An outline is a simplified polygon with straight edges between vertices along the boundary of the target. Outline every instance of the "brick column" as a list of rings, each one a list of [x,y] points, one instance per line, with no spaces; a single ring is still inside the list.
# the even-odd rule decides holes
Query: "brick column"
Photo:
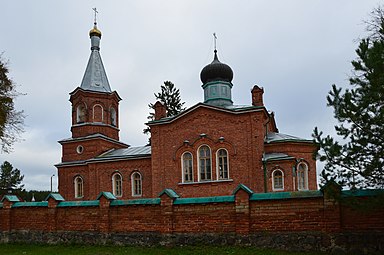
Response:
[[[328,232],[337,232],[341,231],[341,214],[340,205],[341,191],[341,187],[336,183],[330,180],[321,190],[323,193],[324,202],[323,203],[323,216],[324,214],[323,223],[324,221],[323,227],[323,231]]]
[[[3,207],[1,210],[0,219],[1,223],[0,226],[2,231],[10,231],[11,229],[11,209],[12,203],[10,202],[6,202],[8,203],[3,203]]]
[[[250,230],[250,197],[253,193],[253,191],[246,186],[242,184],[239,184],[233,193],[235,196],[235,200],[236,222],[236,233],[244,235],[249,234]]]
[[[54,198],[50,197],[48,200],[48,216],[46,220],[46,224],[47,230],[52,232],[57,230],[56,220],[57,216],[57,209],[56,209],[59,202],[60,201],[56,201]]]
[[[243,235],[249,234],[250,228],[250,215],[249,198],[249,194],[243,190],[239,190],[236,194],[235,199],[236,220],[236,233],[241,234],[245,234]]]
[[[103,233],[109,233],[110,231],[110,207],[111,201],[116,199],[116,198],[112,193],[108,192],[102,192],[98,195],[97,200],[99,200],[99,218],[98,231],[102,232]]]
[[[2,211],[0,215],[3,218],[1,219],[0,219],[2,222],[1,226],[3,231],[11,231],[12,229],[12,210],[11,208],[13,204],[20,201],[17,196],[13,195],[5,195],[1,201],[3,204],[3,208],[0,210]]]
[[[174,221],[174,217],[173,204],[175,199],[179,198],[178,194],[174,191],[171,189],[164,189],[159,195],[159,196],[161,200],[160,204],[161,208],[161,213],[163,220],[163,225],[164,227],[163,232],[166,233],[172,233],[174,229],[174,225],[173,227]]]

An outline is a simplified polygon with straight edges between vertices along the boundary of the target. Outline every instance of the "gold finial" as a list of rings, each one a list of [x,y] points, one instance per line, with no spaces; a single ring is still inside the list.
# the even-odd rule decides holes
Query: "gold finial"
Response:
[[[94,12],[94,25],[92,29],[91,29],[89,33],[90,37],[95,36],[101,37],[102,33],[101,32],[97,27],[97,14],[98,12],[96,8],[92,8],[92,9]]]

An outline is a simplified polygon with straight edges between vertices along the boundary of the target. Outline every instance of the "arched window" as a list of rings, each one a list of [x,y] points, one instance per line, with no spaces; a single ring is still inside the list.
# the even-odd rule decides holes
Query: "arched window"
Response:
[[[229,166],[228,161],[228,154],[226,150],[224,149],[219,149],[217,153],[217,165],[218,179],[227,179],[229,178],[229,174],[228,167]]]
[[[102,123],[103,121],[103,107],[99,104],[97,104],[93,106],[93,122],[98,122]]]
[[[211,165],[211,155],[210,148],[206,145],[204,145],[200,147],[198,151],[199,161],[199,171],[200,181],[207,181],[212,180]]]
[[[192,154],[189,152],[187,152],[183,154],[182,159],[182,164],[183,178],[183,182],[193,182],[193,167]]]
[[[74,180],[74,186],[75,194],[75,198],[82,198],[83,196],[83,180],[81,176],[76,176]]]
[[[306,163],[302,162],[300,162],[297,166],[297,184],[298,190],[308,190],[308,167]]]
[[[284,190],[284,176],[282,171],[278,169],[277,169],[272,172],[272,186],[274,191],[279,190]]]
[[[131,178],[132,180],[132,196],[142,196],[142,177],[140,173],[138,172],[134,172],[136,173],[133,173]]]
[[[111,107],[110,110],[110,121],[112,126],[117,126],[117,116],[116,111],[114,107]]]
[[[86,110],[84,104],[82,103],[78,105],[76,111],[76,123],[84,123],[85,121],[86,114]]]
[[[121,197],[122,195],[122,177],[119,173],[115,173],[112,177],[112,182],[113,194],[117,197]]]

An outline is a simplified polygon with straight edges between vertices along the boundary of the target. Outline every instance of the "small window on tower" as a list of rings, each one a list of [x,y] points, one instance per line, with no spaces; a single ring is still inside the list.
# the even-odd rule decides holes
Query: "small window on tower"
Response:
[[[85,121],[85,116],[86,116],[85,112],[85,108],[84,104],[81,104],[77,106],[76,115],[76,123],[84,123]]]
[[[110,117],[111,125],[113,126],[117,126],[117,118],[116,120],[117,116],[116,111],[114,107],[111,107],[110,112]]]
[[[75,198],[82,198],[83,196],[83,180],[81,176],[76,176],[74,180],[74,186],[75,194]]]

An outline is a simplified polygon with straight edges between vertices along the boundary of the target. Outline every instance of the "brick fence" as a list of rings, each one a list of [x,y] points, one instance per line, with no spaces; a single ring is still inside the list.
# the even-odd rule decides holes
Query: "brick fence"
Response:
[[[0,204],[0,242],[73,243],[86,243],[140,245],[161,245],[208,244],[219,245],[226,244],[253,245],[261,247],[295,250],[311,250],[382,253],[384,249],[384,230],[383,209],[367,210],[360,210],[340,203],[327,194],[327,189],[320,191],[269,193],[254,193],[244,185],[239,185],[230,196],[186,198],[180,198],[173,190],[167,189],[160,193],[158,198],[130,200],[117,200],[110,192],[102,192],[94,201],[66,201],[58,194],[50,194],[45,202],[21,202],[14,196],[5,196]],[[347,191],[340,193],[343,197],[361,199],[377,194],[378,190],[372,191],[365,190],[354,193]]]

